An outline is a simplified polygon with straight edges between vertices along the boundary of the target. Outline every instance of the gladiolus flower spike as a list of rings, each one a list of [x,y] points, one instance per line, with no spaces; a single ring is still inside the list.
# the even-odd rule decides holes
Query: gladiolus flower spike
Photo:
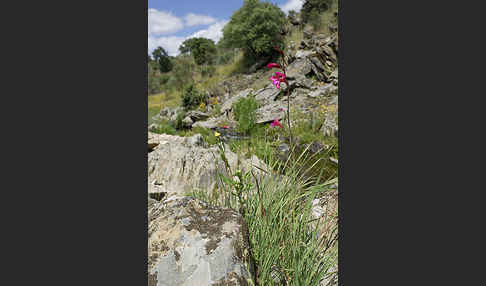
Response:
[[[275,88],[280,89],[280,84],[283,82],[287,82],[286,78],[284,74],[280,72],[275,72],[275,76],[274,74],[271,78],[270,76],[270,80],[272,80],[272,83],[277,87]]]

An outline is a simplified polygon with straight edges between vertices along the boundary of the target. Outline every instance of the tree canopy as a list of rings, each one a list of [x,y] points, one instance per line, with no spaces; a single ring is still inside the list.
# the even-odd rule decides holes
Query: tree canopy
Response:
[[[256,60],[262,58],[270,56],[275,54],[274,46],[277,45],[281,47],[283,44],[283,38],[281,32],[286,21],[285,15],[280,8],[275,5],[268,2],[261,2],[258,0],[245,0],[242,7],[233,14],[229,23],[223,28],[223,41],[227,47],[242,48],[246,56]]]
[[[216,46],[213,40],[205,38],[200,37],[198,38],[192,38],[185,40],[179,48],[179,49],[182,54],[187,53],[191,53],[197,65],[208,64],[212,64],[216,56],[217,51]]]
[[[164,48],[160,47],[158,47],[152,52],[153,60],[157,62],[159,66],[159,70],[162,72],[168,72],[173,69],[172,68],[173,66],[170,58],[168,54]]]

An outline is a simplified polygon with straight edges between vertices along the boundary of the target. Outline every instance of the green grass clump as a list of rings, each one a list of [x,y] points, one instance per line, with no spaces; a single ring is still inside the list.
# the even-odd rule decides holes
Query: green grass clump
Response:
[[[245,173],[240,170],[231,170],[224,154],[224,146],[219,144],[219,154],[226,167],[228,175],[218,174],[221,188],[206,192],[199,190],[194,190],[191,195],[215,206],[228,207],[239,211],[245,219],[248,225],[252,255],[256,263],[258,285],[318,285],[337,263],[337,209],[317,222],[312,215],[312,203],[314,199],[325,195],[331,184],[337,183],[337,177],[323,182],[312,182],[303,178],[300,174],[305,170],[300,169],[303,164],[294,164],[303,160],[306,156],[302,156],[296,161],[282,163],[274,160],[270,169],[258,173],[250,172]],[[318,227],[323,225],[327,226],[323,229]]]
[[[232,107],[234,114],[234,118],[236,119],[239,131],[245,133],[243,134],[250,135],[256,127],[256,111],[259,107],[257,100],[251,95],[247,96],[249,97],[239,99],[238,101],[234,103]]]

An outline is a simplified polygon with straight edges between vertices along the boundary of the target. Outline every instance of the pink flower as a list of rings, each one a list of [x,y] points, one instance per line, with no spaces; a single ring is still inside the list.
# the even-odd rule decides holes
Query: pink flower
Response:
[[[225,125],[223,126],[222,127],[222,128],[227,129],[230,127],[226,125]]]
[[[284,128],[283,127],[277,118],[273,119],[275,120],[269,125],[272,127],[279,126],[280,128]]]
[[[272,83],[275,85],[277,89],[280,89],[280,86],[281,82],[287,82],[286,78],[284,74],[280,72],[275,72],[275,76],[274,74],[271,78],[270,76],[270,80],[272,80]]]
[[[268,66],[266,67],[271,68],[281,68],[279,64],[275,63],[270,63],[266,65]]]

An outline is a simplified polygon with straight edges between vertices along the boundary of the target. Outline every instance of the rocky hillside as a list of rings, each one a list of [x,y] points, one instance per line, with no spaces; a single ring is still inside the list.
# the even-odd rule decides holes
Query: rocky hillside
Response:
[[[195,195],[195,191],[214,194],[225,189],[224,182],[218,179],[221,174],[234,183],[230,189],[237,190],[248,185],[244,198],[260,195],[261,209],[258,204],[254,213],[266,218],[272,210],[272,196],[275,200],[289,191],[278,193],[290,180],[294,189],[315,190],[299,183],[303,179],[292,177],[291,173],[277,172],[271,162],[248,150],[245,154],[230,146],[240,146],[238,142],[253,142],[250,135],[239,132],[233,104],[252,95],[260,106],[256,111],[256,123],[264,128],[276,119],[285,122],[288,100],[291,101],[291,124],[297,136],[297,144],[317,156],[322,155],[323,166],[337,170],[337,150],[331,157],[330,152],[336,150],[328,141],[306,143],[306,136],[318,136],[337,142],[338,126],[338,33],[333,25],[330,33],[323,34],[304,29],[303,38],[299,43],[290,43],[286,53],[288,86],[277,90],[268,79],[272,71],[263,68],[250,74],[233,76],[220,82],[217,89],[206,90],[208,101],[218,103],[204,105],[197,109],[187,111],[182,108],[164,108],[154,118],[155,123],[148,127],[148,166],[149,256],[148,267],[149,285],[251,285],[261,277],[270,277],[276,285],[285,285],[291,280],[293,285],[312,285],[308,282],[296,282],[291,279],[301,279],[299,275],[290,275],[276,258],[268,271],[259,265],[257,261],[264,259],[259,249],[256,230],[260,227],[254,220],[248,220],[248,210],[229,208],[202,200]],[[328,256],[326,251],[337,247],[337,178],[331,182],[317,187],[327,191],[306,203],[304,197],[288,210],[290,214],[297,208],[303,207],[301,218],[306,212],[304,205],[309,205],[309,219],[320,219],[313,223],[315,239],[322,252],[311,258],[327,267],[318,285],[337,285],[337,256]],[[279,136],[270,138],[267,130],[264,141],[278,154],[287,153],[280,161],[290,161],[288,141],[285,134],[277,129]],[[185,133],[177,135],[163,134],[161,124],[178,121]],[[310,123],[311,129],[299,134],[300,126],[307,126],[311,120],[318,122],[317,127]],[[227,168],[249,175],[247,179],[237,178]],[[274,225],[274,233],[284,232],[281,222]],[[299,25],[299,19],[292,19],[291,24]],[[262,189],[270,197],[264,201]],[[290,100],[285,94],[290,89]],[[260,88],[255,82],[263,83]],[[202,132],[194,134],[194,129]],[[264,206],[263,201],[271,203]],[[227,166],[222,159],[226,158]]]

